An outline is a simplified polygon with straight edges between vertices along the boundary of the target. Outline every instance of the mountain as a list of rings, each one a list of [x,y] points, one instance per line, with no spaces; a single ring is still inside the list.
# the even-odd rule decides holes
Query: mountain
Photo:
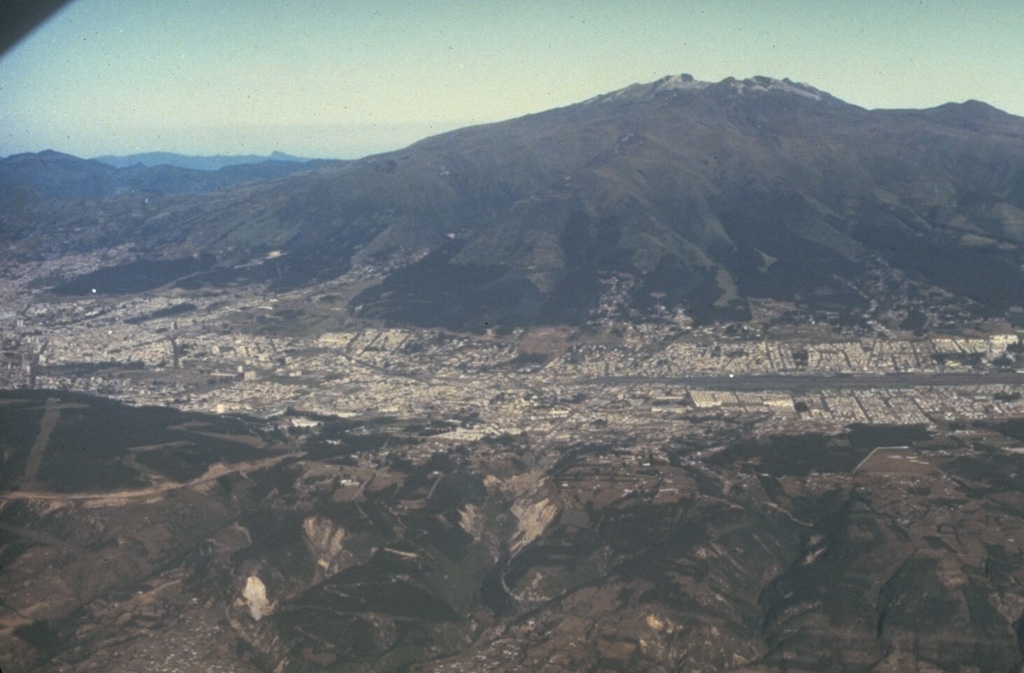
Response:
[[[269,156],[251,155],[219,155],[205,156],[185,155],[167,152],[154,152],[140,153],[122,156],[107,155],[95,157],[96,161],[118,168],[125,168],[140,164],[151,167],[164,165],[194,170],[213,171],[230,166],[261,163],[269,161],[277,161],[299,163],[306,163],[313,160],[290,155],[275,150]]]
[[[958,297],[980,315],[998,315],[1024,303],[1024,120],[975,101],[923,110],[866,110],[806,85],[763,77],[707,83],[682,75],[630,87],[563,108],[438,135],[401,150],[213,194],[156,200],[141,208],[137,196],[122,196],[84,209],[74,204],[74,232],[68,228],[68,213],[52,203],[40,210],[21,204],[18,220],[31,226],[7,227],[7,243],[35,239],[34,249],[95,249],[113,241],[133,243],[142,257],[183,257],[201,251],[215,254],[218,265],[190,283],[268,283],[273,290],[306,286],[335,278],[355,267],[379,269],[385,278],[352,301],[349,309],[393,322],[475,329],[487,324],[578,323],[596,308],[612,277],[626,280],[629,307],[637,310],[682,307],[699,321],[747,318],[750,300],[769,298],[820,307],[852,322],[863,320],[877,278],[906,279],[920,292],[940,291]]]
[[[240,162],[215,168],[187,168],[164,163],[152,165],[137,161],[123,167],[113,166],[100,160],[84,159],[50,150],[41,152],[12,155],[0,161],[0,188],[6,193],[36,193],[51,199],[71,200],[114,197],[126,194],[195,194],[213,191],[248,181],[273,179],[328,163],[320,160],[261,159],[260,163]]]

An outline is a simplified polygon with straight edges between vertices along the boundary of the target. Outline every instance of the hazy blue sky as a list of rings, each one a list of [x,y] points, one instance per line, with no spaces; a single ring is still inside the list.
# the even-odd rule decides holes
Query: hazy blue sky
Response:
[[[1019,0],[729,0],[673,1],[639,0],[631,6],[621,0],[428,1],[264,0],[75,0],[0,59],[0,155],[51,148],[83,156],[156,150],[190,153],[266,153],[276,149],[305,156],[350,157],[400,147],[426,135],[473,123],[501,120],[576,102],[629,84],[685,72],[703,80],[766,75],[805,82],[864,107],[925,107],[974,97],[1024,116],[1024,4]]]

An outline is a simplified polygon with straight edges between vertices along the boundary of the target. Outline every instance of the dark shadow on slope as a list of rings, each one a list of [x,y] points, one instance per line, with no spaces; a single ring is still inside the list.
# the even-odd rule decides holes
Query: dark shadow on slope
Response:
[[[450,262],[464,244],[453,240],[412,265],[396,270],[381,284],[363,291],[350,302],[352,310],[363,316],[428,327],[480,330],[499,324],[523,325],[533,322],[541,303],[541,295],[535,286],[519,272],[503,265],[458,264]]]
[[[153,259],[141,259],[125,264],[100,269],[71,279],[52,290],[55,294],[69,296],[81,296],[91,294],[119,295],[145,292],[168,284],[193,274],[207,271],[212,268],[217,259],[207,252],[194,256],[169,260]]]

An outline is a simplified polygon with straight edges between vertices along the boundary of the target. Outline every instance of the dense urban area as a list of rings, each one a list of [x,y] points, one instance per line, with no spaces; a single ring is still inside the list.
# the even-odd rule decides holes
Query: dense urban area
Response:
[[[580,327],[543,327],[491,330],[478,334],[376,325],[353,318],[337,319],[345,308],[334,308],[329,290],[270,296],[251,290],[156,293],[134,297],[90,295],[80,299],[52,297],[26,288],[47,269],[42,264],[34,273],[5,281],[1,380],[4,387],[86,391],[138,405],[165,405],[184,410],[272,417],[288,411],[339,417],[382,415],[460,419],[451,436],[460,439],[541,430],[571,439],[596,424],[670,427],[690,416],[759,414],[767,432],[835,431],[851,423],[929,424],[946,419],[1004,418],[1024,415],[1017,360],[1024,351],[1018,332],[1005,321],[970,321],[976,329],[935,333],[902,331],[877,324],[870,330],[841,332],[812,320],[766,334],[769,320],[695,327],[682,311],[640,323],[609,318],[612,291],[590,322]],[[765,301],[766,315],[796,309]]]

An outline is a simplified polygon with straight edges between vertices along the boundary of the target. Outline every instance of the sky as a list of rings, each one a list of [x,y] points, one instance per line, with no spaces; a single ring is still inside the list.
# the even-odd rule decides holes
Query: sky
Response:
[[[925,107],[975,98],[1024,117],[1024,4],[1018,0],[634,0],[524,0],[505,2],[491,0],[74,0],[0,58],[0,156],[50,148],[84,157],[154,151],[194,154],[265,154],[277,150],[305,157],[352,158],[399,148],[424,137],[463,126],[508,119],[577,102],[630,84],[686,72],[705,82],[764,75],[807,83],[866,108]]]

